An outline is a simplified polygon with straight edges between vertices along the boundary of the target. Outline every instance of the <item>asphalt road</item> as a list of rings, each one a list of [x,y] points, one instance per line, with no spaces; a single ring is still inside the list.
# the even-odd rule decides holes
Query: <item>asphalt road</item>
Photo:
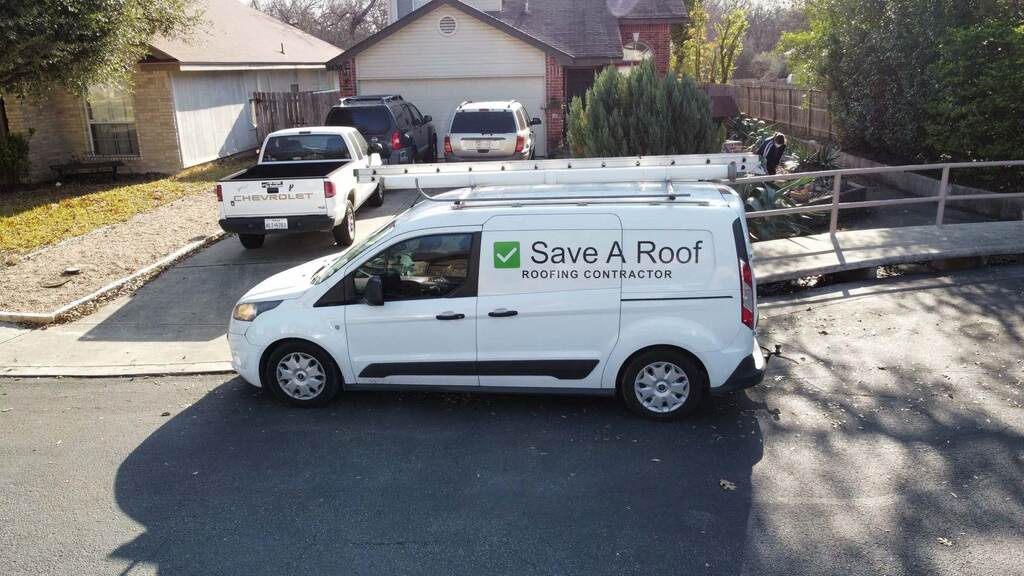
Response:
[[[786,359],[773,360],[767,381],[759,388],[717,400],[689,421],[664,424],[637,419],[612,399],[409,394],[348,394],[321,411],[290,409],[231,377],[206,377],[70,380],[0,380],[0,574],[77,574],[474,574],[789,574],[1024,574],[1024,354],[1024,266],[880,282],[872,287],[844,285],[762,304],[762,343],[783,343]]]

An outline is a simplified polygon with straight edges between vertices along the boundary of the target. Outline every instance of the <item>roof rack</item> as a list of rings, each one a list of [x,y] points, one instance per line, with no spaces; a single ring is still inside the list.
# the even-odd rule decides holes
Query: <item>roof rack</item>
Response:
[[[706,200],[689,200],[690,193],[675,193],[672,181],[665,182],[667,193],[657,194],[617,194],[597,195],[577,194],[563,195],[474,197],[477,192],[477,188],[470,188],[458,197],[440,198],[428,195],[419,184],[418,178],[415,186],[423,200],[430,202],[450,204],[453,209],[459,209],[475,207],[489,207],[505,205],[518,207],[532,205],[577,205],[581,206],[597,204],[636,203],[642,202],[650,205],[671,204],[698,206],[709,206],[710,202]]]
[[[385,166],[355,170],[359,183],[380,182],[385,189],[452,188],[481,186],[653,182],[712,182],[733,181],[739,176],[762,173],[757,157],[749,154],[708,154],[663,156],[509,161],[503,162],[453,163]]]
[[[361,102],[374,102],[401,101],[405,99],[400,95],[360,95],[354,96],[344,97],[340,99],[340,103]]]

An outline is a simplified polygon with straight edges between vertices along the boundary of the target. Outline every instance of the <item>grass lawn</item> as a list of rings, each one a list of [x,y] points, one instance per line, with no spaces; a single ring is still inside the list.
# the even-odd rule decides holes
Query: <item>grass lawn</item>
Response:
[[[218,179],[254,163],[254,156],[247,154],[191,168],[169,177],[146,175],[120,175],[117,182],[110,182],[109,176],[90,179],[83,177],[75,178],[59,187],[52,183],[34,187],[25,187],[9,193],[0,193],[0,255],[21,254],[42,246],[80,235],[104,226],[128,220],[135,214],[147,211],[189,195],[202,193],[213,194],[213,186]]]

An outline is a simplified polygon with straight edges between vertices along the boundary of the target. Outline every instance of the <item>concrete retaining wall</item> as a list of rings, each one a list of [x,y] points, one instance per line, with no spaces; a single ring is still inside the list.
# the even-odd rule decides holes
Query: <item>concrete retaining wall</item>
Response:
[[[954,208],[968,211],[1001,220],[1024,220],[1024,199],[1008,199],[1006,200],[961,200],[947,203],[947,208]],[[936,169],[934,178],[918,173],[887,173],[872,175],[871,179],[912,195],[922,197],[938,195],[941,172]],[[847,153],[841,152],[839,162],[843,168],[862,168],[883,167],[887,165]],[[966,195],[989,194],[991,191],[954,184],[949,189],[949,195]]]

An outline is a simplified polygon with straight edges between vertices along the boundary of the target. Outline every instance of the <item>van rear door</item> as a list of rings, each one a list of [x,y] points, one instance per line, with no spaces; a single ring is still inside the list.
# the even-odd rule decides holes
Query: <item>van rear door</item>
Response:
[[[599,388],[604,365],[618,337],[621,280],[615,272],[621,268],[618,261],[608,262],[608,255],[621,240],[621,223],[613,214],[523,215],[491,217],[483,228],[479,269],[479,293],[477,305],[477,367],[481,386],[576,388]]]

